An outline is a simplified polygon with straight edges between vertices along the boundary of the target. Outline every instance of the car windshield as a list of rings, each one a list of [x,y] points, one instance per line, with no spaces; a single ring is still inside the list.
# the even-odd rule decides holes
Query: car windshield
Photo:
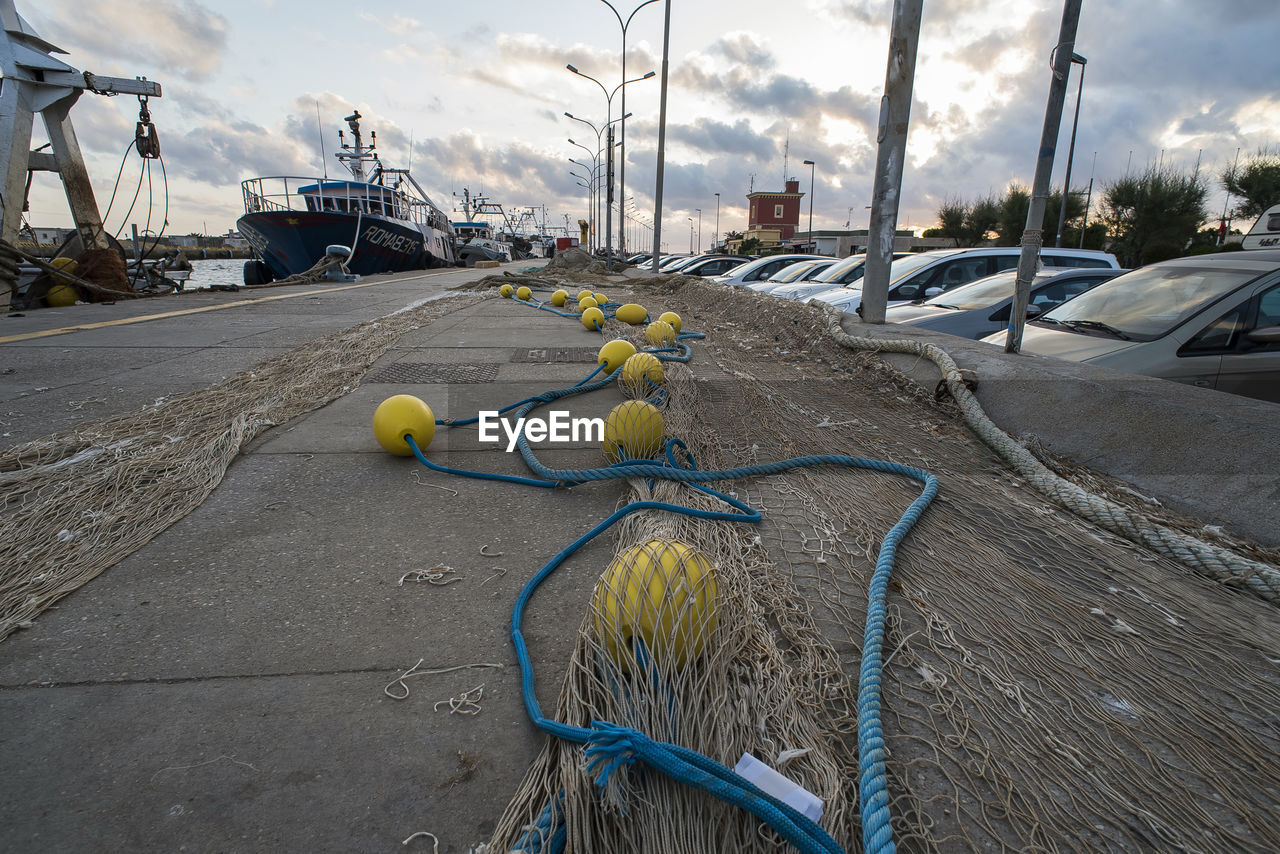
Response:
[[[1014,291],[1017,270],[1003,272],[957,287],[924,301],[924,304],[966,310],[986,308],[1012,296]],[[1033,286],[1043,279],[1037,277],[1033,282]]]
[[[954,253],[926,253],[908,255],[891,262],[889,273],[889,279],[890,285],[928,265]]]
[[[795,280],[819,262],[798,262],[783,268],[769,278],[769,281],[787,283]]]
[[[1103,323],[1136,340],[1153,340],[1166,334],[1209,304],[1258,276],[1259,270],[1239,267],[1219,268],[1175,264],[1155,266],[1134,271],[1110,280],[1046,313],[1042,318],[1063,325]]]
[[[812,281],[826,282],[830,282],[840,278],[845,273],[854,267],[865,262],[865,255],[859,254],[850,256],[834,263],[822,272],[813,277]]]

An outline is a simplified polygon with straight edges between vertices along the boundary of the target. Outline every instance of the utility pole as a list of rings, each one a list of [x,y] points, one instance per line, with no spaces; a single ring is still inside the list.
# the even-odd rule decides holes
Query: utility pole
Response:
[[[1022,250],[1017,271],[1016,287],[1005,347],[1005,352],[1014,353],[1020,352],[1031,283],[1037,269],[1042,239],[1043,220],[1068,80],[1069,69],[1072,59],[1082,0],[1065,0],[1060,32],[1053,54],[1052,75],[1029,209],[1022,241]]]
[[[923,0],[895,0],[894,6],[884,94],[882,98],[877,138],[878,148],[869,231],[862,306],[863,322],[882,324],[885,320],[889,271],[895,236],[919,37]]]
[[[668,83],[670,18],[671,0],[666,0],[663,43],[663,55],[661,76],[660,109],[656,175],[652,271],[658,273],[662,246],[661,235],[664,169],[665,163],[665,141]]]

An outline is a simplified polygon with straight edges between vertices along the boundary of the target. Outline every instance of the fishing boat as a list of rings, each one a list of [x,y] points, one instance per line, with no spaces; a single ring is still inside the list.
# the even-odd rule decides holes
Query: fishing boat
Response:
[[[251,178],[241,182],[245,213],[236,223],[239,231],[262,259],[245,264],[245,284],[257,284],[302,273],[326,257],[345,255],[344,266],[356,276],[457,265],[455,234],[447,216],[406,169],[388,168],[379,159],[376,149],[376,131],[370,133],[369,146],[363,145],[359,111],[345,118],[353,138],[350,144],[339,130],[340,149],[334,155],[352,175],[348,181],[319,177],[273,176]]]
[[[497,261],[504,262],[518,259],[520,255],[510,239],[513,232],[506,214],[501,205],[490,200],[482,195],[472,196],[468,188],[464,188],[461,205],[466,219],[451,223],[458,240],[457,250],[460,263],[470,267],[479,261]],[[507,229],[501,235],[485,217],[499,217]]]

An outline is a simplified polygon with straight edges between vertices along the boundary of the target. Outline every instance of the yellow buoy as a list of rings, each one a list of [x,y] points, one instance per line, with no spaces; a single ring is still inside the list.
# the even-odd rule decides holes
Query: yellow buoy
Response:
[[[648,320],[648,312],[642,305],[630,303],[619,306],[615,312],[615,317],[621,321],[633,325],[637,325],[644,323]]]
[[[705,652],[718,624],[717,583],[715,573],[708,558],[688,545],[674,540],[653,540],[628,548],[611,562],[593,591],[593,611],[595,626],[604,647],[617,664],[625,669],[642,654],[660,667],[683,666]]]
[[[647,342],[657,347],[669,347],[674,344],[676,333],[674,327],[666,321],[659,320],[650,323],[646,328],[645,337]]]
[[[592,291],[585,289],[580,291],[577,295],[578,302],[586,298],[594,298],[594,295]]]
[[[621,339],[615,339],[603,345],[598,352],[597,363],[605,365],[604,374],[611,374],[622,366],[628,358],[636,353],[636,347],[628,341]]]
[[[433,412],[425,402],[413,395],[401,394],[386,398],[376,409],[373,418],[373,431],[378,443],[390,453],[402,456],[411,456],[413,451],[405,440],[406,435],[411,436],[420,450],[424,451],[433,439],[436,426]]]
[[[604,306],[609,302],[608,297],[604,294],[600,292],[596,292],[593,296],[599,306]]]
[[[592,297],[586,297],[578,300],[579,309],[583,311],[589,308],[598,307],[599,303]]]
[[[665,373],[661,361],[650,353],[636,353],[626,359],[622,367],[619,382],[623,390],[635,396],[646,396],[651,388],[650,383],[657,385],[664,381]]]
[[[669,323],[678,335],[680,333],[682,326],[682,321],[679,315],[674,312],[669,311],[661,314],[659,320]]]
[[[500,286],[499,291],[500,295],[504,298],[512,298],[515,292],[515,290],[511,284],[504,284]]]
[[[592,307],[582,311],[581,320],[582,325],[587,329],[593,331],[602,329],[605,321],[605,314],[598,308]]]
[[[52,279],[54,283],[46,293],[45,298],[48,305],[55,307],[67,307],[75,304],[80,295],[68,277],[54,273]],[[65,257],[61,257],[51,260],[50,265],[73,275],[78,271],[78,263],[73,259]]]
[[[524,301],[529,300],[532,294],[531,289],[526,286],[520,286],[515,293],[517,299]]]
[[[623,459],[640,459],[652,457],[662,446],[665,427],[661,413],[656,407],[643,400],[627,400],[615,406],[606,417],[602,447],[607,458],[614,462]]]
[[[559,289],[552,293],[551,301],[554,306],[560,307],[565,305],[569,294],[564,289]]]

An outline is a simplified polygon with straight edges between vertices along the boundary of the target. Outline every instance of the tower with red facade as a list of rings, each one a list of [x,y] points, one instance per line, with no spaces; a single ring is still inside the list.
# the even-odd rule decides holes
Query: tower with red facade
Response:
[[[753,192],[746,195],[749,202],[749,217],[747,234],[767,230],[777,231],[782,241],[790,240],[794,235],[799,225],[801,203],[804,193],[800,192],[798,180],[787,180],[783,192]]]

